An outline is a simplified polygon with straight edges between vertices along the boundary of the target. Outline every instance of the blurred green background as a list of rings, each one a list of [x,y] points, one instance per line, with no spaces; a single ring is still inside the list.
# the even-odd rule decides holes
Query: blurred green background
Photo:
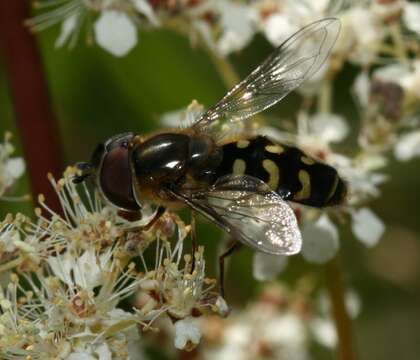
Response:
[[[160,114],[184,107],[194,98],[208,107],[225,93],[226,89],[214,66],[204,51],[191,48],[189,40],[168,31],[140,32],[139,45],[127,56],[121,59],[115,58],[97,47],[81,44],[71,51],[54,49],[53,45],[59,30],[55,28],[38,35],[38,38],[50,91],[52,105],[59,123],[60,138],[63,148],[65,163],[70,164],[87,159],[96,144],[117,133],[128,131],[143,133],[158,128]],[[372,204],[372,208],[383,220],[387,227],[386,234],[375,248],[367,249],[352,237],[348,228],[342,233],[341,258],[347,285],[357,291],[362,301],[362,314],[355,320],[354,327],[360,359],[420,359],[420,219],[418,208],[420,197],[420,181],[419,160],[403,164],[392,162],[387,169],[390,179],[383,187],[383,195]],[[227,294],[230,301],[242,306],[252,299],[258,285],[252,278],[252,251],[245,249],[232,258],[227,279]],[[18,134],[14,122],[14,113],[6,75],[0,63],[0,134],[7,130],[14,132],[18,155],[22,154]],[[256,38],[247,49],[230,59],[243,77],[270,52],[271,48],[262,38]],[[354,76],[354,69],[348,67],[336,85],[335,111],[346,114],[353,128],[359,126],[348,92],[348,83]],[[199,241],[206,246],[210,272],[215,274],[216,253],[221,239],[220,233],[210,224],[202,224],[199,229]],[[323,267],[306,264],[297,256],[279,278],[293,284],[295,279],[302,274],[321,274]],[[6,213],[20,211],[30,215],[32,211],[28,204],[1,202],[0,207],[1,219]],[[273,115],[292,111],[298,97],[293,95],[276,108]],[[29,193],[26,179],[19,181],[15,194]],[[332,360],[333,354],[320,350],[316,358]]]

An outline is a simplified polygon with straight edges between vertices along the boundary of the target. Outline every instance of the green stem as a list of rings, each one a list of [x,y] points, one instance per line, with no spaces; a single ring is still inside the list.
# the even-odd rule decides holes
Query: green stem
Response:
[[[407,57],[405,45],[401,34],[401,30],[400,25],[396,23],[389,26],[390,32],[393,42],[395,46],[395,54],[400,61],[404,63],[407,63]]]
[[[354,348],[354,342],[352,330],[351,320],[347,312],[345,304],[344,286],[343,281],[342,274],[338,258],[335,258],[326,264],[325,273],[326,283],[330,300],[332,307],[332,311],[337,331],[339,343],[338,352],[338,356],[340,360],[356,360],[356,352]]]
[[[337,257],[326,264],[325,271],[326,284],[329,295],[338,336],[339,344],[338,352],[340,360],[356,360],[356,354],[353,345],[354,341],[353,339],[351,321],[345,305],[345,290],[342,277],[342,273],[339,262],[338,257]],[[330,113],[332,109],[333,93],[332,79],[325,79],[322,84],[320,93],[318,97],[318,112],[323,113]]]
[[[320,94],[319,93],[318,100],[318,111],[321,113],[330,113],[332,108],[332,82],[328,79],[326,79],[322,81]]]
[[[227,58],[219,56],[213,51],[207,47],[205,47],[207,51],[221,78],[227,89],[230,89],[240,82],[240,78],[238,74],[231,63]]]

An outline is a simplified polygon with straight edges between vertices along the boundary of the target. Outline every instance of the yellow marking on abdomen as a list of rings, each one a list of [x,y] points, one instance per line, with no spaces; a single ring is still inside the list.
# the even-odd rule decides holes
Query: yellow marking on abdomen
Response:
[[[247,148],[249,146],[250,142],[247,140],[239,140],[236,145],[238,147],[236,148],[244,149],[242,148]]]
[[[304,200],[310,197],[311,193],[311,187],[310,176],[308,172],[304,170],[300,170],[298,174],[298,177],[300,182],[302,186],[302,189],[294,195],[293,199],[296,200]]]
[[[245,173],[246,167],[246,162],[242,159],[236,159],[233,164],[233,166],[232,171],[233,169],[233,174],[238,175],[242,175]]]
[[[279,172],[279,168],[274,161],[268,159],[264,159],[262,163],[264,169],[268,172],[269,176],[269,179],[267,183],[271,189],[276,190],[277,190],[279,183],[279,176],[280,176]]]
[[[336,175],[334,181],[333,186],[332,184],[331,190],[327,198],[326,199],[326,203],[328,203],[333,196],[334,196],[337,189],[337,188],[339,181],[339,177],[340,176]]]
[[[286,150],[281,146],[279,145],[268,145],[264,147],[266,151],[271,153],[280,154]]]
[[[307,165],[311,165],[315,164],[315,161],[309,157],[307,156],[302,156],[301,159],[302,162]]]

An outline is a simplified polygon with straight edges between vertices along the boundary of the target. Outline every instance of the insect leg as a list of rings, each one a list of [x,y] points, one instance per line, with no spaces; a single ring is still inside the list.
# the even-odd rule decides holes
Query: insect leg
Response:
[[[233,239],[232,238],[232,242],[227,249],[223,254],[219,256],[219,277],[220,295],[224,298],[225,293],[224,288],[224,264],[225,258],[226,258],[231,255],[234,251],[238,250],[241,246],[241,243]]]
[[[164,213],[166,210],[166,208],[162,206],[159,206],[156,212],[156,213],[151,221],[142,228],[142,230],[146,231],[150,229],[159,219]]]

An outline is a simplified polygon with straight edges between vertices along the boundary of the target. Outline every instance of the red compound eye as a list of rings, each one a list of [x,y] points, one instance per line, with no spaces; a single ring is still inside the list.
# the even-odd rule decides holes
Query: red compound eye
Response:
[[[99,178],[101,190],[106,198],[114,205],[122,209],[132,211],[138,211],[140,208],[135,200],[132,189],[132,176],[130,166],[129,152],[128,150],[127,143],[122,142],[117,146],[112,148],[108,151],[103,160]]]

